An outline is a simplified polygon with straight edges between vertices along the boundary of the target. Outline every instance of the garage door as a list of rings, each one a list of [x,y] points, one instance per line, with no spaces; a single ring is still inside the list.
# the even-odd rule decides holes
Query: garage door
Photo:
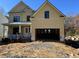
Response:
[[[35,34],[36,37],[36,40],[60,40],[60,30],[58,29],[37,29],[35,30],[36,34],[35,32],[36,36]]]

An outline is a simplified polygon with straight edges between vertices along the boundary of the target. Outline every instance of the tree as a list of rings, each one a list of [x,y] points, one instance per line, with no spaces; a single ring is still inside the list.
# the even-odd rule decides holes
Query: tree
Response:
[[[0,8],[0,12],[1,14],[5,14],[5,12],[3,8],[1,6]]]
[[[65,35],[68,36],[66,35],[71,35],[71,36],[75,34],[74,23],[73,24],[74,18],[75,17],[69,16],[71,17],[66,17],[65,20],[65,24],[64,22],[65,28]]]

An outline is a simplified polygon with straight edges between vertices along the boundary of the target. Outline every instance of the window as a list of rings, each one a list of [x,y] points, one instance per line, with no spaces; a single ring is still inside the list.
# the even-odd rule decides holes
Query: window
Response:
[[[28,28],[25,28],[26,33],[30,32],[30,27],[26,27]]]
[[[30,21],[30,16],[27,16],[27,21]]]
[[[26,33],[28,33],[28,28],[26,28]]]
[[[16,22],[20,22],[20,16],[14,16],[14,17],[13,21]]]
[[[44,15],[46,17],[44,18],[49,18],[49,11],[45,11]]]

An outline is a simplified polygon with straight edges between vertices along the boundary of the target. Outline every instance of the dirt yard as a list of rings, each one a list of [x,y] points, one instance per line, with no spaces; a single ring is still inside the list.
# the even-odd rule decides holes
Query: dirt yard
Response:
[[[73,57],[71,58],[77,57],[75,58],[79,57],[79,50],[66,45],[62,43],[54,42],[40,42],[36,41],[38,42],[32,42],[28,43],[30,42],[26,43],[13,43],[5,45],[1,45],[0,48],[0,57],[3,58],[3,57],[6,58],[42,58],[40,57],[45,58],[47,58],[45,57],[50,58],[50,57],[53,58],[69,58]]]

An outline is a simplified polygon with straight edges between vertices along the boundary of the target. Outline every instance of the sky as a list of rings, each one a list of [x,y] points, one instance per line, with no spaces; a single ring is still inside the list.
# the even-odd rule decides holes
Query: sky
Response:
[[[47,0],[50,2],[56,7],[64,14],[68,16],[73,15],[79,14],[79,0]],[[0,9],[6,16],[8,12],[17,4],[21,1],[21,0],[0,0]],[[45,0],[22,0],[25,4],[26,4],[34,10],[37,10]]]

